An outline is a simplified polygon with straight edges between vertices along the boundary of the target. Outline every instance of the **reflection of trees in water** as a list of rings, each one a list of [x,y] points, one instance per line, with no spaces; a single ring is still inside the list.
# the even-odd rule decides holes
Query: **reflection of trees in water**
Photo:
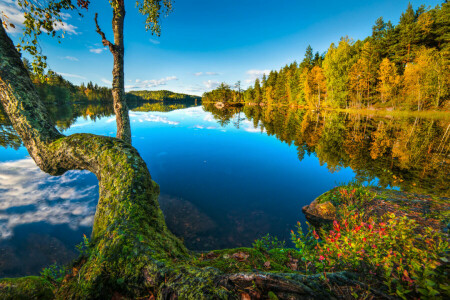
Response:
[[[113,116],[114,114],[112,103],[98,102],[79,102],[77,103],[53,104],[46,104],[50,119],[57,128],[62,131],[69,129],[76,121],[79,117],[83,117],[86,120],[90,120],[94,122],[101,118],[106,117]],[[10,147],[17,150],[22,144],[20,137],[16,133],[6,115],[3,111],[3,107],[0,105],[0,146],[7,148]],[[140,111],[161,111],[166,112],[193,106],[195,104],[165,104],[160,102],[156,103],[152,103],[139,101],[135,101],[128,103],[129,110]]]
[[[111,103],[81,103],[69,103],[58,105],[47,104],[47,109],[50,118],[60,131],[64,131],[71,127],[76,121],[80,117],[94,121],[100,118],[114,115],[113,107]],[[17,135],[10,122],[3,110],[2,106],[0,106],[0,146],[18,149],[22,144],[20,137]]]
[[[5,147],[5,148],[9,147],[13,148],[17,150],[21,145],[22,143],[20,137],[18,136],[13,128],[11,123],[9,119],[4,112],[3,108],[4,107],[0,105],[0,146]]]
[[[323,166],[324,163],[331,172],[350,166],[355,172],[358,179],[363,180],[372,180],[377,177],[381,186],[397,186],[409,191],[449,196],[450,190],[449,168],[450,132],[450,122],[446,120],[441,120],[413,118],[376,118],[354,114],[346,114],[327,111],[320,113],[309,111],[291,109],[287,107],[272,107],[246,106],[243,110],[247,118],[252,121],[255,128],[260,127],[264,128],[268,135],[275,135],[279,140],[295,146],[300,160],[314,152]],[[218,109],[210,105],[204,106],[205,110],[212,112],[221,125],[228,124],[238,111],[236,110]]]
[[[218,108],[213,104],[215,103],[205,103],[204,105],[203,103],[204,110],[207,111],[212,112],[213,114],[214,119],[218,121],[218,122],[221,126],[225,126],[229,124],[234,116],[242,111],[243,110],[239,107],[233,107],[226,109],[222,109]],[[239,128],[239,121],[234,125],[238,128]]]

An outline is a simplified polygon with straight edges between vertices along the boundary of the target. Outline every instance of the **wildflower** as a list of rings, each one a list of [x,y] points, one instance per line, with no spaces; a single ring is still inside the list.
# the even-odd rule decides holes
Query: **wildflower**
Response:
[[[313,236],[316,237],[314,238],[318,240],[319,238],[319,237],[315,230],[313,230]]]
[[[319,257],[319,261],[321,261],[325,259],[321,254]]]
[[[333,226],[336,232],[340,232],[340,228],[339,224],[335,219],[333,222]]]

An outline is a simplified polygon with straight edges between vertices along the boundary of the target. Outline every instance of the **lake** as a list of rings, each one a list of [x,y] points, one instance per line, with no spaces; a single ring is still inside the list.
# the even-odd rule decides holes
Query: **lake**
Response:
[[[142,103],[131,106],[130,116],[132,124],[133,143],[147,164],[153,179],[160,185],[161,192],[159,200],[169,228],[193,250],[206,251],[211,249],[250,246],[254,240],[268,233],[289,242],[290,232],[299,220],[305,226],[305,219],[300,209],[321,194],[339,184],[353,180],[377,184],[384,187],[442,196],[450,196],[449,156],[450,144],[450,120],[410,118],[382,118],[325,111],[320,113],[283,107],[262,107],[253,106],[220,110],[211,105],[185,107],[181,104]],[[84,171],[70,171],[59,177],[49,176],[38,169],[15,133],[4,114],[0,113],[0,277],[31,275],[38,274],[42,268],[54,263],[65,264],[77,256],[76,245],[82,241],[83,234],[90,236],[98,197],[97,180],[94,175]],[[111,136],[115,136],[115,120],[111,106],[79,103],[69,106],[49,107],[50,113],[57,127],[66,135],[82,132]]]

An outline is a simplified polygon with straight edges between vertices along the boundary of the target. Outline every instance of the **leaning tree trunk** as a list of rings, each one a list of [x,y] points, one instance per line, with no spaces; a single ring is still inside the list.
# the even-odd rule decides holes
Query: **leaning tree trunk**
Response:
[[[117,132],[116,137],[125,141],[131,144],[132,140],[131,133],[131,128],[125,94],[124,75],[124,37],[123,35],[125,12],[124,0],[117,0],[112,1],[113,11],[112,27],[114,35],[114,43],[112,43],[107,39],[105,34],[101,30],[97,21],[97,13],[95,16],[96,30],[102,38],[103,45],[108,47],[113,56],[114,64],[112,73],[113,77],[112,90],[114,110],[116,116]]]
[[[240,298],[243,292],[257,292],[263,299],[274,294],[280,298],[299,299],[331,299],[336,297],[329,287],[342,286],[366,286],[361,283],[352,280],[344,273],[327,274],[327,281],[322,280],[319,275],[305,276],[293,271],[289,273],[272,273],[256,272],[228,274],[207,265],[197,267],[198,255],[189,252],[182,243],[167,229],[163,215],[158,203],[159,187],[151,178],[145,162],[131,145],[119,139],[89,134],[62,135],[48,120],[46,109],[40,100],[17,51],[0,24],[0,100],[13,126],[22,139],[30,155],[42,170],[53,175],[59,175],[69,170],[88,170],[97,176],[99,183],[99,199],[89,248],[79,259],[60,285],[56,286],[54,297],[60,299],[121,299],[125,298],[168,299],[214,299],[218,298],[233,299]],[[25,299],[24,292],[19,279],[12,287],[13,292]],[[5,288],[8,284],[0,281],[0,297]]]

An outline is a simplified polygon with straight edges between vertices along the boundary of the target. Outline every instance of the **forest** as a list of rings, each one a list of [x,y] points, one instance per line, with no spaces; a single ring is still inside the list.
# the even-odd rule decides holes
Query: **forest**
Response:
[[[45,104],[65,104],[78,101],[83,102],[89,101],[104,102],[112,102],[111,88],[102,87],[92,83],[91,81],[86,84],[82,83],[80,86],[76,86],[69,81],[64,79],[61,75],[49,69],[44,76],[45,80],[41,80],[42,77],[33,72],[33,68],[29,60],[23,57],[22,61],[31,78],[33,83],[37,90],[40,97]]]
[[[429,10],[423,5],[414,10],[410,3],[396,26],[391,21],[385,22],[381,16],[372,28],[372,35],[362,40],[354,41],[348,37],[342,37],[338,44],[332,43],[324,54],[314,53],[312,47],[308,46],[304,58],[300,63],[294,62],[276,71],[255,80],[254,84],[242,93],[224,83],[214,90],[203,94],[204,102],[214,102],[243,101],[247,103],[265,105],[278,104],[309,107],[318,109],[323,107],[336,108],[374,108],[392,110],[449,110],[450,52],[449,36],[450,32],[450,3],[446,2]]]
[[[45,77],[33,72],[33,67],[28,59],[24,58],[22,60],[37,90],[40,97],[44,103],[51,105],[61,105],[76,102],[106,102],[113,103],[112,89],[100,86],[89,81],[87,84],[83,83],[79,86],[77,86],[65,79],[59,74],[51,70],[46,71]],[[197,101],[201,104],[201,97],[177,93],[165,90],[158,91],[133,91],[126,93],[126,98],[128,102],[132,102],[161,101],[173,103],[185,103],[193,104]]]
[[[198,100],[200,105],[201,97],[185,94],[172,92],[167,90],[152,91],[146,90],[141,91],[132,91],[127,94],[130,94],[136,96],[144,100],[149,100],[169,102],[171,103],[174,102],[194,102]]]

